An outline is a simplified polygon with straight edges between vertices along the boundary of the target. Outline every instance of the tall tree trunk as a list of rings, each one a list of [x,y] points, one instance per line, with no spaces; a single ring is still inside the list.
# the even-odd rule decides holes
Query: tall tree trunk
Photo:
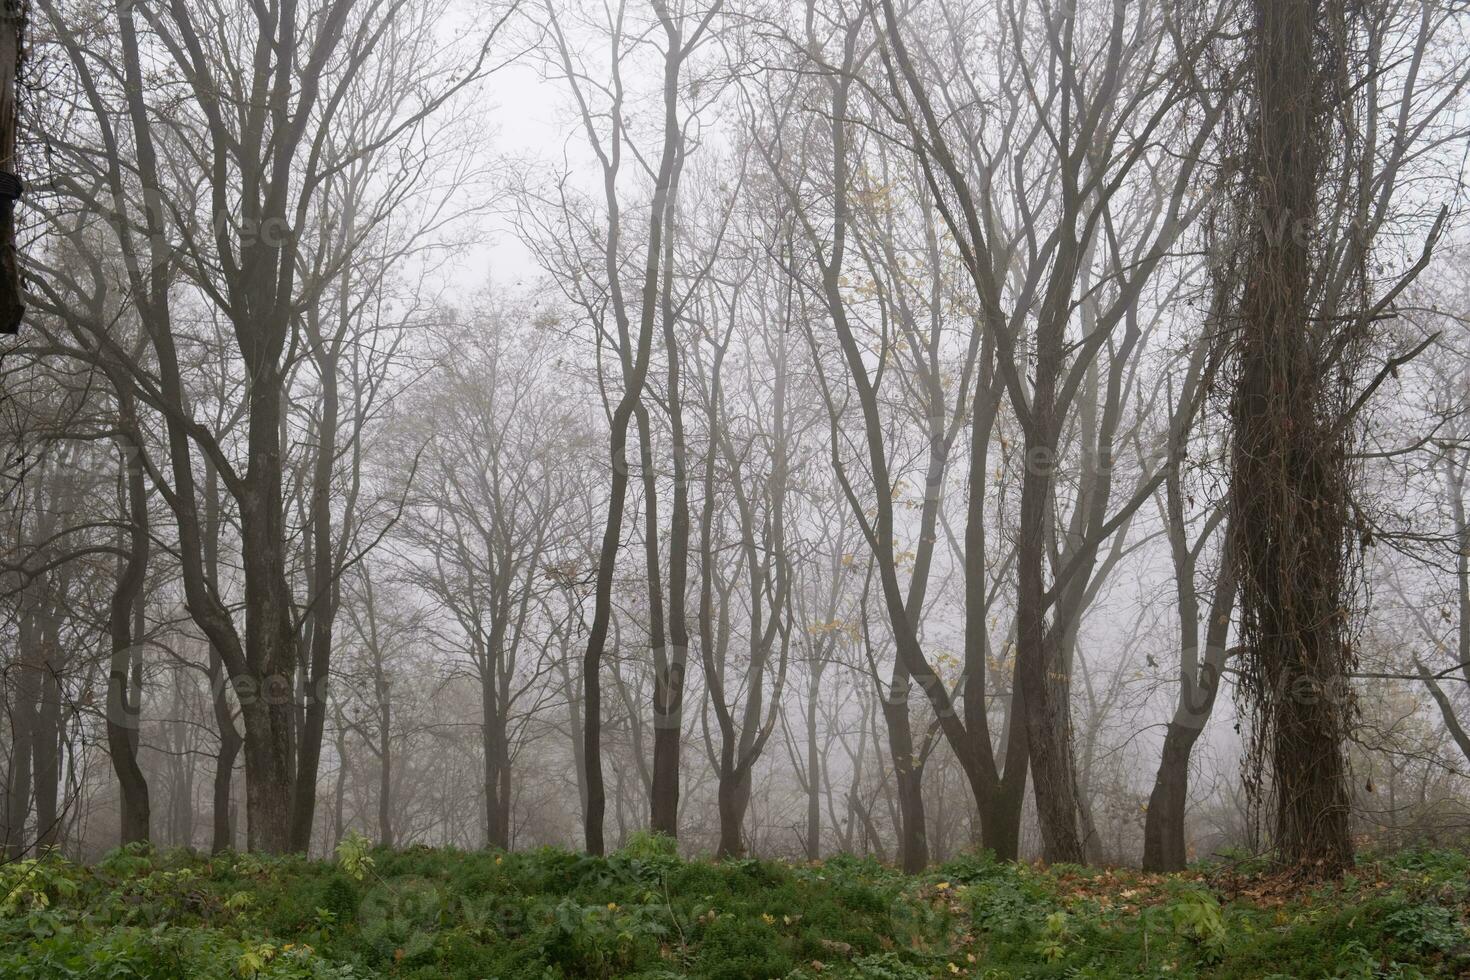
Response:
[[[229,683],[218,647],[210,640],[208,673],[211,693],[211,703],[218,741],[214,764],[212,791],[212,828],[211,851],[217,853],[234,848],[236,843],[233,815],[235,807],[232,791],[233,772],[243,741],[236,729],[228,694]],[[220,491],[218,474],[214,466],[206,463],[203,524],[201,537],[202,569],[207,582],[217,593],[220,537]]]
[[[297,645],[286,574],[285,550],[289,539],[284,516],[281,432],[283,388],[277,345],[266,339],[259,350],[247,350],[249,460],[240,510],[246,628],[245,651],[249,672],[234,678],[245,731],[247,837],[251,850],[282,854],[293,851],[292,807],[295,784],[295,689]]]
[[[57,806],[60,779],[61,697],[57,661],[59,657],[57,624],[54,611],[48,613],[45,635],[45,664],[35,718],[36,730],[33,740],[35,800],[37,830],[36,849],[41,853],[59,844],[63,817]]]
[[[36,717],[41,685],[40,650],[34,611],[27,609],[20,616],[18,662],[8,678],[12,698],[8,713],[11,726],[11,762],[7,784],[6,855],[12,861],[22,859],[28,850],[25,831],[30,817],[33,792],[34,745],[37,723]]]
[[[233,817],[235,806],[232,790],[234,767],[244,742],[236,728],[227,692],[228,684],[218,651],[211,642],[209,668],[212,708],[218,737],[212,785],[212,833],[211,852],[216,853],[235,848],[236,838]]]
[[[132,438],[119,444],[124,457],[122,479],[129,523],[127,556],[118,575],[109,613],[109,636],[112,648],[107,686],[106,729],[109,751],[120,789],[120,843],[125,844],[148,841],[150,833],[150,803],[148,785],[137,759],[138,736],[141,724],[140,706],[133,692],[132,676],[141,671],[142,639],[146,627],[144,589],[151,544],[145,480],[139,444]],[[124,431],[134,432],[130,398],[122,402]]]
[[[212,785],[212,815],[211,852],[216,853],[235,848],[235,829],[233,823],[234,805],[232,791],[233,770],[242,742],[236,730],[223,688],[225,683],[221,672],[217,673],[211,669],[212,697],[216,723],[221,735],[215,758]],[[218,659],[217,653],[211,653],[212,666]]]
[[[6,800],[7,804],[5,845],[7,859],[13,861],[22,860],[27,850],[25,831],[29,817],[32,793],[33,735],[33,711],[18,699],[10,711],[12,722],[11,763],[7,785]],[[23,685],[17,681],[13,686],[24,693]]]
[[[1227,655],[1225,648],[1235,593],[1233,573],[1227,565],[1220,575],[1209,616],[1204,651],[1185,649],[1179,702],[1166,731],[1163,750],[1145,817],[1143,863],[1145,871],[1168,872],[1184,870],[1188,860],[1185,833],[1185,820],[1188,801],[1189,772],[1192,749],[1211,715]],[[1191,598],[1186,603],[1190,624],[1195,616],[1191,573],[1189,587]],[[1186,635],[1185,643],[1193,644],[1196,633]]]
[[[818,738],[818,701],[821,691],[821,679],[823,675],[823,664],[815,661],[811,666],[806,703],[806,778],[807,802],[805,848],[809,860],[816,861],[821,858],[821,816],[822,756]]]
[[[314,310],[308,318],[311,347],[321,385],[321,409],[313,474],[307,575],[310,585],[308,625],[300,670],[305,680],[303,724],[298,739],[291,835],[294,851],[309,852],[314,821],[318,777],[328,703],[335,620],[340,606],[339,548],[333,533],[333,476],[337,461],[341,409],[339,371],[342,339],[352,315],[351,271],[344,271],[338,292],[337,335],[323,338],[318,315]],[[346,237],[357,223],[357,199],[349,194],[339,236]],[[343,525],[353,522],[350,500]],[[358,459],[354,445],[354,467]]]
[[[611,596],[627,494],[629,464],[627,456],[628,427],[636,411],[640,411],[650,361],[653,329],[659,305],[659,275],[667,210],[683,139],[679,120],[680,70],[689,52],[681,32],[661,6],[657,10],[666,35],[662,84],[664,113],[661,151],[651,199],[636,341],[621,285],[623,256],[619,252],[621,229],[617,174],[621,150],[603,161],[604,195],[610,213],[604,256],[606,273],[616,320],[624,375],[622,396],[612,415],[609,454],[611,489],[594,593],[594,614],[583,664],[585,709],[583,754],[586,767],[587,803],[584,816],[585,845],[589,853],[601,855],[605,851],[604,828],[606,798],[601,755],[601,667],[610,627],[612,611]],[[572,70],[569,53],[563,48],[562,55],[569,74]],[[594,124],[589,116],[585,121],[590,130]]]
[[[390,687],[380,668],[377,679],[379,744],[378,753],[380,763],[378,801],[379,842],[383,848],[392,848],[396,840],[392,820],[393,808],[392,790],[393,782],[393,761],[391,731],[392,717]]]
[[[969,754],[957,754],[966,773],[978,813],[981,845],[1002,860],[1016,860],[1019,855],[1019,828],[1029,765],[1025,700],[1020,694],[1020,670],[1012,670],[1012,694],[1006,716],[1007,729],[1001,733],[1005,750],[1001,760],[991,742],[991,726],[988,699],[992,646],[989,633],[991,610],[985,506],[990,444],[1004,391],[995,381],[993,341],[983,340],[972,407],[966,519],[964,543],[965,672],[962,685],[965,730],[971,744]]]
[[[346,741],[347,725],[342,715],[340,703],[334,706],[334,718],[336,727],[335,746],[338,759],[338,771],[335,783],[332,818],[333,838],[333,851],[342,840],[345,833],[345,794],[347,779],[350,772],[350,764]]]
[[[1050,862],[1084,863],[1086,855],[1079,825],[1080,808],[1072,748],[1069,675],[1055,625],[1046,623],[1050,604],[1047,578],[1054,498],[1054,471],[1058,458],[1058,424],[1055,414],[1056,389],[1064,355],[1064,321],[1059,317],[1041,317],[1036,329],[1035,383],[1032,394],[1030,416],[1025,426],[1025,449],[1018,542],[1017,666],[1018,692],[1024,700],[1028,747],[1044,858]],[[1056,259],[1059,266],[1067,263],[1065,247]]]
[[[507,737],[504,720],[500,712],[500,699],[493,681],[486,675],[482,680],[482,708],[485,810],[486,816],[486,844],[491,848],[509,849],[509,829],[506,818],[508,801],[505,797],[506,769],[506,752],[502,749]],[[494,671],[493,659],[487,663],[487,670]]]
[[[1336,874],[1352,864],[1345,742],[1347,735],[1347,531],[1349,524],[1347,448],[1334,412],[1333,380],[1340,368],[1323,370],[1315,351],[1325,345],[1315,337],[1311,299],[1314,277],[1311,237],[1297,232],[1314,224],[1325,149],[1327,72],[1318,61],[1332,58],[1333,4],[1309,0],[1254,0],[1254,131],[1248,158],[1256,200],[1237,337],[1238,371],[1231,409],[1233,431],[1231,545],[1239,573],[1245,690],[1255,708],[1255,736],[1275,803],[1275,844],[1280,862],[1318,874]]]
[[[889,690],[883,699],[882,708],[887,728],[891,761],[894,769],[899,807],[899,851],[902,868],[907,873],[919,873],[929,864],[929,854],[925,808],[922,790],[923,764],[915,752],[910,720],[909,699],[909,674],[896,661]]]
[[[682,708],[690,634],[687,619],[687,594],[691,527],[688,485],[688,454],[684,424],[680,372],[680,355],[676,333],[677,316],[672,297],[673,270],[679,167],[674,166],[667,206],[660,312],[668,368],[666,401],[671,425],[674,491],[669,539],[668,622],[668,646],[655,650],[654,707],[654,756],[651,791],[651,830],[677,837],[682,737]]]

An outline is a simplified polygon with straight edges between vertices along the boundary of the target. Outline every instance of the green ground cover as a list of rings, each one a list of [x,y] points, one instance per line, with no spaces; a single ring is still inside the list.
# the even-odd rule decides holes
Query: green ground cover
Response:
[[[838,857],[815,865],[762,861],[683,861],[660,839],[644,837],[605,859],[550,849],[521,853],[373,850],[357,837],[344,842],[335,861],[122,850],[89,867],[52,857],[0,866],[0,977],[211,978],[670,978],[863,977],[892,980],[938,977],[1364,977],[1470,976],[1470,857],[1456,850],[1414,851],[1363,859],[1355,873],[1336,883],[1305,888],[1246,861],[1208,864],[1174,877],[1065,866],[1045,868],[965,856],[919,876],[906,876],[868,860]]]

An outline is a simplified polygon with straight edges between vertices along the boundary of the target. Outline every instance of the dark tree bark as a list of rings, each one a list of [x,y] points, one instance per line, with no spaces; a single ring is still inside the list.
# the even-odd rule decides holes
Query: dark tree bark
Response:
[[[1026,752],[1035,788],[1044,854],[1047,860],[1077,862],[1085,857],[1069,704],[1068,638],[1093,588],[1097,549],[1124,526],[1157,484],[1148,478],[1109,516],[1106,486],[1091,487],[1089,506],[1077,505],[1072,528],[1057,529],[1058,473],[1079,408],[1078,394],[1106,343],[1116,364],[1125,362],[1134,339],[1114,332],[1127,319],[1131,335],[1139,295],[1199,209],[1184,203],[1220,111],[1211,109],[1170,155],[1181,162],[1164,185],[1167,219],[1154,221],[1137,246],[1123,255],[1100,229],[1113,223],[1124,208],[1122,175],[1143,164],[1190,87],[1189,65],[1199,56],[1202,42],[1184,38],[1163,19],[1130,22],[1128,15],[1153,16],[1140,5],[1116,4],[1110,27],[1084,36],[1076,6],[1058,4],[1035,33],[1023,30],[1008,41],[1024,59],[1024,46],[1039,38],[1052,56],[1033,73],[1011,66],[1024,79],[1001,77],[997,104],[1018,107],[1001,125],[1038,126],[1054,134],[1040,159],[1018,151],[1014,163],[990,153],[963,120],[971,110],[972,96],[954,101],[948,75],[972,70],[966,65],[934,65],[923,43],[910,45],[896,3],[881,0],[882,59],[891,100],[974,288],[977,325],[995,345],[995,366],[1024,438],[1019,531],[1017,537],[1017,665],[1014,695],[1022,705]],[[965,767],[983,814],[995,783],[978,738],[958,721],[917,644],[900,634],[899,650],[934,703],[946,736]],[[991,199],[994,189],[1020,174],[997,180],[999,167],[1033,167],[1052,175],[1055,201],[1034,219],[1051,224],[1047,232],[1005,228]],[[1108,252],[1115,271],[1105,302],[1082,280],[1097,248]],[[1020,239],[1045,244],[1023,259],[1025,285],[1014,286]],[[1103,121],[1125,114],[1136,117],[1138,125],[1118,131]],[[1068,335],[1068,324],[1080,310],[1087,325],[1076,338]],[[1145,50],[1131,42],[1150,31],[1162,42]],[[1082,445],[1084,453],[1110,449],[1105,425],[1096,445]],[[1076,57],[1083,45],[1099,45],[1085,60]],[[1061,539],[1070,545],[1065,554],[1054,552]]]
[[[1318,0],[1256,0],[1252,8],[1253,122],[1247,166],[1254,197],[1235,345],[1237,375],[1231,403],[1232,449],[1230,544],[1239,579],[1246,698],[1254,710],[1256,750],[1264,757],[1255,778],[1266,777],[1275,802],[1274,843],[1280,862],[1313,874],[1335,875],[1353,864],[1346,754],[1350,653],[1347,640],[1349,494],[1347,448],[1336,410],[1335,370],[1318,359],[1323,345],[1313,336],[1315,263],[1309,230],[1316,222],[1330,117],[1327,103],[1339,55],[1330,39],[1342,11]]]
[[[33,690],[39,686],[32,681],[35,671],[22,665],[13,678],[10,686],[13,696],[8,712],[11,724],[10,754],[11,758],[6,787],[5,844],[7,858],[12,861],[20,860],[25,856],[27,849],[25,833],[31,810],[33,751],[35,732],[35,710]]]
[[[150,804],[148,786],[137,757],[139,731],[141,724],[140,708],[132,681],[135,671],[141,674],[142,640],[145,627],[143,595],[151,542],[144,469],[140,444],[130,437],[119,445],[124,457],[123,481],[128,523],[128,549],[113,594],[109,617],[109,636],[112,648],[108,677],[106,723],[108,747],[120,789],[120,841],[123,845],[150,840]],[[123,431],[135,432],[130,400],[122,393]]]
[[[674,489],[669,540],[668,619],[668,644],[655,647],[654,708],[654,739],[650,826],[653,831],[677,837],[682,739],[682,709],[690,634],[687,617],[688,582],[690,551],[689,463],[684,421],[680,371],[680,351],[675,330],[677,318],[672,295],[679,168],[676,163],[669,197],[664,242],[663,277],[660,306],[665,354],[668,362],[666,404],[671,427]],[[656,547],[649,557],[657,565]],[[653,500],[651,481],[646,493]],[[679,156],[683,155],[681,132]],[[657,542],[650,534],[650,544]]]
[[[350,315],[349,290],[345,281],[339,291],[340,330],[333,336],[323,337],[314,311],[308,314],[310,342],[321,385],[321,416],[316,426],[317,445],[313,471],[307,571],[310,586],[298,674],[304,682],[300,697],[304,705],[298,749],[291,822],[292,849],[305,854],[310,847],[328,699],[335,622],[340,603],[340,555],[344,550],[335,538],[332,502],[334,469],[337,463],[340,408],[338,365]],[[350,229],[356,218],[350,205],[342,225]],[[346,501],[345,520],[351,524],[353,500]],[[350,532],[343,530],[344,543]]]
[[[42,670],[39,696],[35,716],[36,731],[33,738],[34,766],[33,772],[36,820],[36,850],[41,853],[59,845],[63,813],[58,808],[61,751],[62,697],[59,674],[65,659],[60,647],[58,608],[48,605],[42,624]]]
[[[824,757],[818,736],[818,709],[825,664],[816,660],[810,666],[805,705],[805,769],[803,789],[806,793],[806,826],[804,838],[805,850],[808,860],[817,861],[821,856],[821,790],[825,773]],[[834,574],[834,589],[837,578]]]
[[[392,715],[391,689],[386,676],[380,676],[377,681],[378,742],[379,770],[378,803],[379,843],[383,848],[393,848],[396,839],[393,823],[393,754],[391,733]]]
[[[725,418],[723,368],[730,341],[728,333],[716,349],[706,394],[707,427],[711,438],[704,469],[705,496],[701,513],[699,549],[701,560],[700,632],[706,682],[720,737],[716,760],[720,841],[716,856],[726,858],[745,854],[743,827],[750,797],[750,776],[776,725],[785,682],[790,647],[792,571],[786,544],[786,512],[790,446],[786,409],[789,378],[784,333],[778,336],[772,384],[771,429],[762,431],[762,441],[769,445],[770,469],[763,471],[749,464],[751,448],[736,444]],[[736,577],[744,576],[749,616],[744,705],[737,710],[726,668],[730,634],[730,599]],[[714,532],[715,516],[725,503],[716,488],[717,461],[724,460],[724,477],[735,506],[734,525],[739,544],[737,566],[729,579],[722,577]],[[775,672],[769,693],[766,687],[768,668]]]
[[[586,767],[585,847],[590,854],[605,853],[604,825],[607,801],[601,754],[602,720],[601,670],[611,625],[612,609],[611,593],[621,541],[629,478],[628,441],[630,423],[644,408],[643,394],[649,370],[655,321],[659,310],[659,288],[665,229],[683,136],[679,118],[680,74],[686,60],[703,35],[714,12],[708,13],[688,36],[660,3],[656,7],[666,40],[663,64],[663,117],[662,140],[649,208],[649,222],[641,281],[636,334],[622,283],[622,227],[618,177],[626,140],[620,100],[613,108],[613,132],[606,147],[596,131],[597,122],[585,101],[581,101],[584,128],[601,165],[608,226],[603,248],[604,270],[618,339],[617,350],[623,373],[623,389],[610,418],[609,457],[610,490],[604,532],[598,558],[593,616],[583,660],[584,712],[583,760]],[[552,32],[567,79],[578,87],[570,49],[558,23],[552,20]],[[614,36],[615,72],[623,39],[620,26]]]
[[[1235,593],[1233,573],[1227,566],[1219,576],[1209,614],[1203,650],[1191,647],[1198,636],[1197,599],[1181,596],[1179,617],[1189,630],[1183,634],[1183,658],[1179,704],[1167,728],[1161,757],[1145,817],[1143,867],[1148,872],[1184,871],[1188,861],[1185,831],[1191,752],[1211,714],[1228,652],[1225,648]]]
[[[1143,868],[1152,872],[1184,871],[1188,859],[1185,831],[1191,750],[1211,716],[1228,652],[1225,648],[1237,591],[1234,565],[1223,552],[1206,616],[1203,648],[1200,644],[1201,589],[1197,581],[1201,556],[1226,518],[1228,501],[1219,501],[1207,515],[1194,541],[1189,538],[1188,506],[1192,500],[1184,488],[1190,435],[1199,404],[1191,392],[1208,385],[1219,364],[1218,344],[1200,344],[1189,359],[1180,396],[1170,414],[1168,454],[1161,508],[1170,549],[1179,633],[1179,692],[1175,711],[1166,729],[1165,740],[1145,818]],[[1215,288],[1206,329],[1216,336],[1221,333],[1232,298],[1228,266],[1214,269]],[[1219,537],[1229,541],[1228,531]]]
[[[989,686],[989,661],[993,651],[988,627],[992,602],[986,561],[990,553],[986,525],[984,489],[990,464],[990,444],[1004,391],[995,377],[993,341],[987,338],[983,341],[972,408],[964,551],[965,671],[963,682],[964,721],[972,762],[964,767],[979,814],[980,844],[1002,860],[1015,860],[1019,855],[1019,833],[1029,762],[1026,728],[1026,701],[1020,692],[1020,671],[1014,671],[1003,754],[994,751],[988,706]]]
[[[484,761],[484,793],[486,809],[486,840],[490,847],[508,849],[510,845],[510,770],[505,720],[498,690],[482,688],[483,725],[484,729],[483,753]]]
[[[6,4],[0,15],[0,335],[16,334],[26,309],[19,271],[20,264],[15,241],[15,208],[22,191],[22,183],[16,175],[17,100],[16,95],[19,68],[24,54],[23,32],[29,5],[23,0]]]
[[[892,680],[882,700],[882,708],[887,728],[890,756],[894,770],[899,812],[899,862],[906,873],[921,873],[929,864],[929,850],[923,786],[924,761],[916,750],[911,725],[908,701],[910,686],[909,676],[900,663],[895,663]]]
[[[230,686],[218,648],[210,641],[208,673],[211,691],[211,704],[218,741],[215,757],[212,784],[212,817],[211,852],[216,853],[235,848],[236,836],[233,816],[235,809],[232,789],[234,769],[243,741],[236,728],[228,692]],[[219,555],[221,529],[219,474],[213,466],[206,463],[203,523],[201,530],[202,544],[202,570],[209,588],[218,593]]]

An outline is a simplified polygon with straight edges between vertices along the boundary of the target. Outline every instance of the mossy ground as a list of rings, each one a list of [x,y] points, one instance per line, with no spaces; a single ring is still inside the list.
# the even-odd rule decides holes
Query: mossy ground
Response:
[[[625,850],[601,859],[550,849],[520,854],[420,849],[394,852],[347,847],[336,862],[124,850],[88,867],[52,858],[0,867],[0,977],[277,978],[405,977],[410,978],[703,977],[707,978],[862,977],[896,980],[930,977],[1369,977],[1470,976],[1470,858],[1458,851],[1414,851],[1362,861],[1354,874],[1334,883],[1303,888],[1246,864],[1215,864],[1172,876],[1072,867],[1041,868],[966,856],[919,876],[905,876],[871,861],[839,857],[815,865],[749,860],[681,861],[659,840],[642,837]]]

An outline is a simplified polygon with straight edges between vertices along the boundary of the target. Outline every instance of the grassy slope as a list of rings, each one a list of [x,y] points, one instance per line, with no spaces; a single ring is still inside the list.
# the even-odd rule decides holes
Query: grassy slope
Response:
[[[1410,852],[1364,864],[1343,883],[1304,892],[1245,868],[1208,867],[1180,876],[1002,864],[972,857],[953,861],[921,877],[904,877],[874,863],[844,857],[811,866],[759,861],[683,862],[669,855],[658,840],[644,839],[604,860],[551,850],[510,854],[346,849],[338,862],[118,851],[92,868],[51,859],[0,868],[0,977],[503,977],[869,977],[874,978],[1068,976],[1470,976],[1470,857],[1456,852]]]

